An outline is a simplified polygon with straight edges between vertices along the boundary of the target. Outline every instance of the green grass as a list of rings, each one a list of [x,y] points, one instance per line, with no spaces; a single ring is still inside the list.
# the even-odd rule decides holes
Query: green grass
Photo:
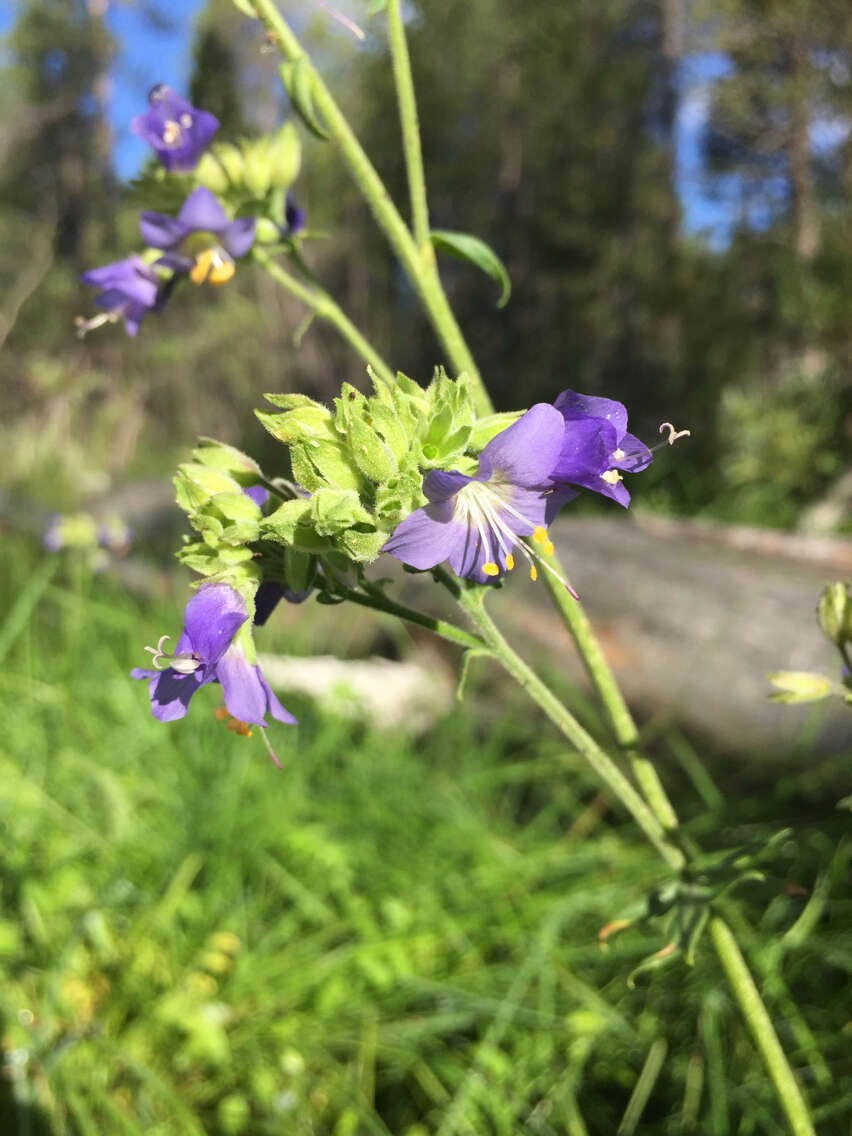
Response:
[[[0,1025],[5,1065],[0,1091],[0,1132],[14,1136],[176,1136],[291,1133],[426,1135],[544,1133],[778,1133],[783,1127],[766,1079],[706,943],[693,969],[679,963],[625,985],[631,968],[666,941],[662,924],[629,930],[601,951],[595,933],[661,879],[660,865],[625,819],[601,809],[596,785],[519,698],[502,698],[485,731],[469,709],[440,722],[425,740],[380,734],[291,703],[302,724],[273,731],[283,770],[274,769],[258,739],[236,738],[214,720],[215,687],[199,693],[186,720],[166,726],[151,719],[143,685],[126,678],[145,644],[177,628],[183,601],[135,601],[109,578],[93,578],[7,539],[4,549],[6,613],[0,629],[2,891]],[[849,847],[838,843],[842,820],[824,783],[812,769],[802,781],[809,815],[765,884],[752,886],[731,914],[765,990],[776,1024],[826,1133],[848,1133],[851,1110],[852,905],[848,899]],[[772,832],[772,790],[713,815],[684,783],[688,816],[705,843],[735,843]],[[293,627],[297,651],[339,642],[339,616],[291,608],[263,642],[282,645],[283,627]],[[799,781],[790,773],[776,788],[788,811]],[[367,624],[346,623],[346,641],[363,644]],[[487,700],[495,676],[482,675],[475,699]],[[812,898],[784,893],[790,881],[806,886]]]

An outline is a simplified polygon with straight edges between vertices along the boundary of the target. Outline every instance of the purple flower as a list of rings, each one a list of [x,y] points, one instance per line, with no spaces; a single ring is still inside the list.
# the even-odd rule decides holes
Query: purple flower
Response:
[[[193,170],[219,126],[218,120],[214,115],[196,108],[167,85],[158,83],[148,94],[149,110],[133,119],[130,125],[131,131],[152,146],[165,169],[171,172],[185,172]]]
[[[556,398],[554,405],[564,418],[565,432],[562,450],[552,472],[552,479],[558,488],[553,497],[549,519],[566,499],[566,484],[586,488],[610,497],[626,508],[630,504],[630,495],[623,483],[622,472],[635,473],[645,469],[652,461],[652,452],[639,439],[627,432],[627,411],[622,403],[605,398],[582,395],[567,389]]]
[[[256,484],[243,489],[244,494],[247,496],[260,508],[265,504],[270,494],[262,484]]]
[[[530,535],[546,554],[553,552],[545,527],[551,472],[562,450],[565,428],[562,416],[552,406],[541,403],[535,405],[516,422],[491,440],[481,453],[477,470],[471,477],[457,471],[430,471],[424,480],[423,491],[429,503],[411,514],[399,524],[382,549],[409,565],[419,569],[429,569],[446,560],[457,575],[482,583],[514,567],[514,547],[529,559],[531,578],[537,579],[536,561],[544,563],[538,553],[528,549],[521,539]]]
[[[207,280],[212,284],[223,284],[234,275],[234,260],[248,252],[255,238],[255,218],[241,218],[229,221],[221,205],[211,191],[201,185],[188,195],[176,217],[145,211],[140,216],[140,229],[143,240],[150,246],[164,251],[157,263],[189,276],[194,283],[200,284]]]
[[[286,224],[284,235],[289,236],[293,236],[304,230],[306,222],[306,211],[302,208],[296,205],[289,193],[286,199],[285,216]]]
[[[157,648],[146,648],[154,657],[155,669],[133,668],[131,678],[148,680],[153,716],[164,722],[183,718],[194,693],[208,683],[217,682],[222,685],[226,710],[239,722],[266,727],[266,712],[283,723],[293,724],[296,720],[280,703],[269,687],[258,666],[247,658],[241,645],[233,639],[248,617],[247,605],[238,592],[225,583],[203,585],[187,604],[183,631],[173,655],[165,655],[160,648],[167,637],[162,638]],[[164,670],[156,666],[163,659],[170,663]]]
[[[161,306],[166,296],[160,290],[160,278],[155,269],[135,254],[120,261],[83,273],[80,278],[81,283],[100,289],[94,298],[95,304],[105,310],[103,314],[90,320],[77,319],[77,326],[81,335],[105,323],[123,319],[128,335],[135,336],[146,313]]]

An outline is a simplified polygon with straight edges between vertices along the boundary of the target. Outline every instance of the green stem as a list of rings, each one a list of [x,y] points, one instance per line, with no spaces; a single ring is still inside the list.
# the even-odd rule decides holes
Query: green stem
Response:
[[[317,284],[305,284],[285,269],[263,249],[255,247],[252,258],[281,286],[308,306],[319,317],[332,324],[342,336],[387,385],[395,385],[396,377],[394,372],[328,293]]]
[[[387,0],[388,39],[398,103],[411,207],[412,231],[423,261],[434,260],[434,249],[431,241],[426,190],[417,110],[410,59],[399,0]]]
[[[342,155],[381,229],[411,281],[455,371],[469,375],[477,412],[482,415],[492,413],[493,407],[474,360],[446,298],[434,262],[421,256],[416,242],[392,201],[384,185],[332,95],[296,37],[272,0],[254,0],[254,5],[260,19],[275,38],[285,58],[291,62],[304,57],[315,106]]]
[[[487,648],[482,639],[446,621],[438,619],[389,599],[376,589],[372,589],[367,593],[343,587],[340,592],[347,600],[370,609],[392,615],[422,627],[457,645],[481,652]]]
[[[653,764],[638,752],[639,735],[637,727],[583,608],[566,590],[559,580],[548,572],[543,574],[544,581],[559,612],[573,639],[593,686],[605,709],[617,744],[624,751],[642,793],[665,831],[674,832],[678,827],[678,818]],[[558,573],[563,572],[555,555],[552,562]]]
[[[514,651],[485,610],[483,592],[477,588],[461,591],[458,602],[476,627],[485,643],[504,668],[534,700],[577,750],[610,790],[622,803],[654,846],[673,870],[678,871],[684,866],[685,859],[681,851],[667,842],[663,827],[645,802],[611,759],[527,664]]]
[[[710,933],[716,952],[772,1080],[794,1136],[816,1136],[804,1098],[778,1039],[768,1013],[732,931],[720,916],[714,914],[710,921]]]

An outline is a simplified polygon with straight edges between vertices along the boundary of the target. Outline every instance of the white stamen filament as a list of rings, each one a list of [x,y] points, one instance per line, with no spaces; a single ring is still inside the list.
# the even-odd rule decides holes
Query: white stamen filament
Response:
[[[522,535],[512,529],[505,519],[505,514],[509,514],[525,527],[535,531],[544,526],[538,526],[511,505],[508,499],[512,489],[510,484],[501,482],[498,476],[493,476],[489,483],[472,481],[458,492],[455,499],[455,515],[458,520],[475,528],[481,542],[483,553],[487,555],[490,548],[487,533],[492,533],[505,559],[512,556],[513,549],[517,549],[527,560],[531,568],[531,577],[535,579],[535,564],[539,565],[557,579],[576,599],[576,593],[569,583],[534,549],[526,544]],[[551,552],[553,547],[548,540],[546,547]]]

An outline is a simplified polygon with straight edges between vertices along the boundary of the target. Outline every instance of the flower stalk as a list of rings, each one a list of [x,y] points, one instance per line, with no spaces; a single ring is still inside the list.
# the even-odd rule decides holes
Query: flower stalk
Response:
[[[714,913],[709,922],[710,935],[726,976],[770,1075],[794,1136],[817,1136],[806,1103],[779,1041],[766,1008],[734,935],[725,920]]]
[[[396,380],[395,374],[379,353],[360,331],[331,296],[316,283],[305,284],[272,258],[267,251],[256,246],[253,251],[253,258],[281,287],[308,306],[315,315],[333,325],[339,333],[386,384],[393,385]]]
[[[254,0],[254,5],[260,19],[274,38],[286,61],[303,60],[308,72],[314,103],[371,210],[378,225],[396,254],[417,293],[455,372],[468,374],[478,414],[485,415],[494,410],[475,362],[447,300],[433,258],[431,264],[421,255],[418,245],[393,202],[385,186],[331,93],[273,0]]]
[[[387,7],[388,39],[398,104],[411,207],[412,230],[421,258],[426,266],[434,262],[434,249],[431,240],[420,134],[410,58],[401,12],[400,0],[388,0]]]
[[[669,843],[662,825],[643,799],[613,761],[531,668],[511,647],[485,610],[483,589],[470,588],[460,591],[458,602],[500,664],[532,698],[582,756],[609,789],[622,803],[671,869],[678,872],[685,866],[685,858],[681,850]]]

